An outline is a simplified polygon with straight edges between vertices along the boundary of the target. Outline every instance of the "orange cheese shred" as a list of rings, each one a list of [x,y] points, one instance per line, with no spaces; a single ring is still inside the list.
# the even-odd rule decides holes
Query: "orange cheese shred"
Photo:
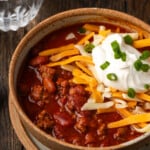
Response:
[[[102,102],[103,100],[100,92],[96,90],[97,84],[98,84],[95,78],[90,76],[83,72],[79,69],[75,68],[77,69],[74,69],[72,73],[74,77],[82,79],[79,81],[84,84],[87,83],[87,84],[89,88],[88,89],[92,94],[91,95],[95,101],[96,102]],[[77,81],[76,79],[75,82]]]
[[[75,55],[77,56],[70,57],[67,59],[61,61],[55,62],[51,62],[48,64],[46,65],[50,67],[65,65],[76,61],[81,61],[85,62],[89,64],[93,64],[92,59],[91,57],[87,56]]]
[[[99,109],[97,110],[97,114],[108,113],[115,112],[117,110],[113,107],[105,109]]]
[[[133,43],[133,47],[138,48],[142,48],[150,46],[150,38],[146,38],[148,39],[143,39],[134,41]]]
[[[137,96],[139,98],[146,101],[150,102],[150,95],[143,93],[138,93]]]
[[[84,43],[91,39],[94,35],[96,33],[93,32],[91,32],[88,34],[80,40],[77,44],[80,45],[84,45]]]
[[[96,87],[97,86],[97,82],[95,78],[91,77],[84,73],[79,69],[75,68],[72,73],[74,77],[76,77],[81,78],[81,79],[86,81],[91,87]]]
[[[94,32],[98,32],[99,30],[99,26],[91,24],[87,24],[83,25],[83,29],[84,28],[87,30]]]
[[[117,109],[117,112],[124,118],[128,117],[134,114],[132,114],[132,113],[127,110],[128,109],[122,108],[124,109]],[[144,123],[141,123],[137,124],[137,126],[142,127],[142,128],[146,126],[148,124]]]
[[[90,76],[93,76],[92,72],[82,63],[80,62],[76,62],[76,64],[79,68]]]
[[[73,77],[72,82],[78,84],[83,84],[88,85],[88,82],[83,79],[79,77]]]
[[[118,121],[112,122],[107,125],[108,128],[116,128],[125,126],[130,125],[141,123],[143,123],[150,122],[150,113],[145,113],[143,114],[139,114],[131,115],[125,118]]]
[[[59,53],[65,51],[69,50],[74,49],[74,44],[70,43],[72,44],[70,44],[63,46],[55,48],[49,49],[39,52],[39,56],[48,56]]]
[[[108,30],[101,30],[100,29],[99,34],[105,37],[112,32],[111,31],[110,29]]]
[[[71,49],[73,50],[69,50],[61,52],[55,55],[52,55],[50,58],[51,61],[58,61],[64,58],[65,57],[66,57],[79,54],[79,51],[76,49]]]
[[[123,93],[119,91],[119,93],[117,90],[116,92],[112,92],[112,97],[119,98],[123,99],[122,93],[123,95]]]

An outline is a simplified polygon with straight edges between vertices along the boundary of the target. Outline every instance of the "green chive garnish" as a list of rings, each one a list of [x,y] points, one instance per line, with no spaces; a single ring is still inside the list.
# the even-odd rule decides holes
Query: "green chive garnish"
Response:
[[[140,59],[138,59],[134,62],[134,66],[137,71],[140,71],[141,69],[142,64],[143,65]]]
[[[150,68],[150,66],[147,64],[143,64],[141,60],[139,59],[138,59],[134,62],[134,66],[137,71],[139,71],[148,72],[148,71]]]
[[[122,61],[126,61],[126,54],[127,53],[123,52],[122,51],[121,56]]]
[[[111,64],[107,61],[105,61],[101,66],[100,64],[100,68],[103,70],[104,70]]]
[[[144,50],[146,51],[143,51],[140,57],[141,60],[144,60],[150,57],[150,51],[148,50]]]
[[[150,87],[150,85],[146,84],[145,83],[144,88],[148,90]]]
[[[114,52],[114,56],[116,60],[117,59],[121,58],[121,54],[120,47],[117,41],[116,40],[112,42],[111,45],[112,48]]]
[[[150,68],[148,64],[142,64],[141,69],[143,72],[148,72],[149,68]]]
[[[78,32],[81,33],[85,33],[86,31],[86,29],[82,27],[78,29]]]
[[[133,88],[129,88],[128,91],[128,93],[127,93],[129,97],[134,98],[136,93],[135,94],[135,90]]]
[[[132,45],[133,41],[132,37],[130,35],[126,35],[124,38],[125,43],[131,45]]]
[[[122,61],[126,61],[126,53],[125,52],[121,52],[120,47],[117,41],[116,40],[112,42],[111,45],[112,48],[114,53],[114,58],[116,59],[120,59],[121,57]]]
[[[112,81],[116,81],[118,78],[116,74],[114,73],[109,73],[108,75],[107,73],[107,78]]]
[[[89,53],[91,53],[93,48],[96,47],[91,43],[87,44],[86,44],[84,48],[85,51]]]
[[[121,53],[119,51],[118,53],[114,53],[114,58],[117,59],[121,58]]]

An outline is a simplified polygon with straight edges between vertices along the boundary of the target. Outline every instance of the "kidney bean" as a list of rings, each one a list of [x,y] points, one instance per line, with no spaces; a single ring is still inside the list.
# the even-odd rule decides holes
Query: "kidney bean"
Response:
[[[34,57],[34,58],[30,60],[29,64],[32,66],[35,66],[45,64],[49,62],[49,58],[46,56],[38,56]]]
[[[45,88],[46,88],[49,93],[53,93],[57,90],[56,89],[55,85],[51,78],[43,78],[43,84]]]
[[[70,115],[66,112],[58,112],[54,114],[54,118],[56,122],[57,123],[63,126],[69,126],[73,124],[74,122],[71,115]]]

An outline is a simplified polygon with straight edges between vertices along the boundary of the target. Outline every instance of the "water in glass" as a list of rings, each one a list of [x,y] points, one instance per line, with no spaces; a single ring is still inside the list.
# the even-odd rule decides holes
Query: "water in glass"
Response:
[[[36,16],[42,4],[43,0],[0,0],[0,30],[4,31],[8,31],[11,30],[16,31],[18,28],[26,26],[29,22],[30,21]]]

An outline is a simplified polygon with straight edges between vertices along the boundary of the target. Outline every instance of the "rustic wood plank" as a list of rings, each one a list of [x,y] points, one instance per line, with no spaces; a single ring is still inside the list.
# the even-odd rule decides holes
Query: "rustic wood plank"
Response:
[[[126,0],[127,6],[127,12],[132,15],[135,16],[148,23],[150,23],[150,14],[149,16],[150,12],[150,1],[148,0]]]

